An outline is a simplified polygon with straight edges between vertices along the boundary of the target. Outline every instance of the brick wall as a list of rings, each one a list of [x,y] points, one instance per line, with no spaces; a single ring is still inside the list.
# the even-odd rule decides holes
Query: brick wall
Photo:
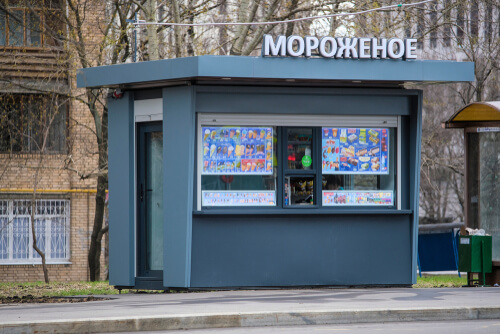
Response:
[[[39,180],[37,186],[40,198],[65,198],[71,200],[70,235],[70,264],[52,264],[48,266],[50,280],[65,281],[87,280],[89,276],[87,256],[94,218],[95,193],[75,193],[79,191],[96,190],[97,163],[98,159],[94,120],[87,105],[77,100],[68,100],[69,109],[67,153],[45,155],[41,158],[39,154],[0,154],[0,198],[18,199],[30,199],[32,195],[24,190],[34,188],[34,176],[37,171]],[[95,67],[102,35],[103,27],[106,23],[107,17],[103,14],[105,2],[94,0],[86,2],[87,9],[80,8],[84,18],[83,26],[86,49],[89,63]],[[33,281],[44,280],[41,265],[0,265],[0,281]],[[76,50],[70,48],[66,50],[68,69],[68,85],[73,96],[85,99],[85,90],[76,89],[76,70],[82,66]],[[101,279],[105,278],[106,266],[103,248],[101,258]],[[68,11],[71,20],[75,18],[71,11]]]

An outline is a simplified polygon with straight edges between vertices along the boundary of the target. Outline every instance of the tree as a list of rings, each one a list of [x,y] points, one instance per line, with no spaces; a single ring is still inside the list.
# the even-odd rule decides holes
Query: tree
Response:
[[[382,15],[378,12],[354,18],[355,29],[368,36],[392,38],[396,34],[419,39],[417,43],[419,58],[428,59],[471,61],[475,63],[475,82],[436,86],[419,86],[411,85],[412,88],[420,88],[424,90],[422,147],[420,209],[425,215],[425,221],[442,222],[456,219],[463,221],[464,200],[463,196],[464,178],[464,168],[463,135],[462,131],[440,129],[439,124],[456,111],[471,102],[498,99],[499,84],[498,77],[499,72],[498,63],[500,56],[500,38],[498,38],[498,23],[493,18],[500,10],[500,3],[488,0],[461,0],[457,1],[439,0],[412,7],[405,7],[397,11],[386,11]],[[356,8],[375,8],[382,4],[363,1],[354,1]],[[388,0],[385,5],[397,3]]]
[[[17,152],[34,153],[35,160],[12,158],[12,166],[5,165],[2,176],[6,173],[8,167],[13,168],[26,169],[32,176],[33,190],[30,201],[25,202],[25,214],[28,213],[30,217],[31,245],[41,259],[42,268],[45,282],[49,284],[49,276],[47,267],[45,247],[51,247],[44,242],[39,242],[37,234],[37,224],[44,224],[40,221],[40,214],[36,219],[36,213],[43,210],[38,204],[38,188],[44,175],[44,169],[52,169],[55,165],[45,162],[46,153],[60,147],[61,143],[57,143],[57,134],[54,130],[56,124],[61,122],[61,99],[57,94],[45,95],[32,94],[28,95],[10,94],[2,94],[0,108],[0,126],[3,130],[0,139],[0,146],[2,151],[12,154]],[[15,222],[11,220],[1,226],[1,232]]]

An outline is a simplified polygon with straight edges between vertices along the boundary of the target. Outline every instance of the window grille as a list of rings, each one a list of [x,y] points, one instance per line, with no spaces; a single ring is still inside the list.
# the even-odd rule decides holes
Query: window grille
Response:
[[[0,264],[41,263],[41,258],[32,246],[33,239],[31,229],[31,200],[0,200]],[[37,240],[37,245],[45,254],[47,263],[68,262],[70,250],[69,244],[70,216],[70,200],[36,200],[34,219],[35,217],[34,227]]]

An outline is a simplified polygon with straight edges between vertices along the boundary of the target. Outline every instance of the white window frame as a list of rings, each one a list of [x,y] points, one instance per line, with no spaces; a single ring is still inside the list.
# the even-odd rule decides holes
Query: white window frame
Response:
[[[68,264],[70,257],[70,201],[61,199],[45,199],[36,201],[36,207],[35,220],[45,220],[45,233],[44,237],[46,262],[49,264]],[[0,222],[7,222],[7,226],[0,232],[7,235],[7,252],[8,256],[5,260],[0,258],[0,265],[41,264],[41,260],[32,246],[33,241],[31,225],[31,216],[28,211],[16,215],[15,202],[28,203],[25,205],[30,205],[31,200],[19,199],[0,199]],[[27,258],[19,259],[14,259],[14,228],[13,223],[15,218],[25,218],[28,222],[28,242],[26,250],[28,254]],[[64,256],[55,258],[51,251],[52,225],[52,219],[61,219],[64,225],[64,236],[65,240],[64,249]],[[51,212],[50,208],[57,205],[62,208],[62,213],[57,213]]]
[[[396,128],[397,155],[396,172],[397,206],[397,210],[401,210],[401,121],[401,116],[386,116],[334,115],[314,115],[266,114],[241,114],[219,113],[197,113],[197,139],[196,143],[197,161],[197,185],[196,208],[199,212],[202,208],[201,172],[203,168],[203,140],[202,127],[207,126],[274,126],[281,127],[285,126],[298,127],[302,126],[313,127],[371,127],[376,128],[381,127],[392,128]]]

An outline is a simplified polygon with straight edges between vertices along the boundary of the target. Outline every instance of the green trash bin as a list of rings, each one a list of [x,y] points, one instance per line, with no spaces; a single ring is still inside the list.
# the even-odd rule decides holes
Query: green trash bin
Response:
[[[468,285],[470,286],[472,281],[478,281],[471,278],[473,273],[482,273],[482,283],[485,284],[485,273],[491,273],[492,269],[492,236],[477,236],[473,235],[471,236],[460,236],[458,251],[459,255],[459,265],[458,267],[459,271],[466,272],[468,273]]]

